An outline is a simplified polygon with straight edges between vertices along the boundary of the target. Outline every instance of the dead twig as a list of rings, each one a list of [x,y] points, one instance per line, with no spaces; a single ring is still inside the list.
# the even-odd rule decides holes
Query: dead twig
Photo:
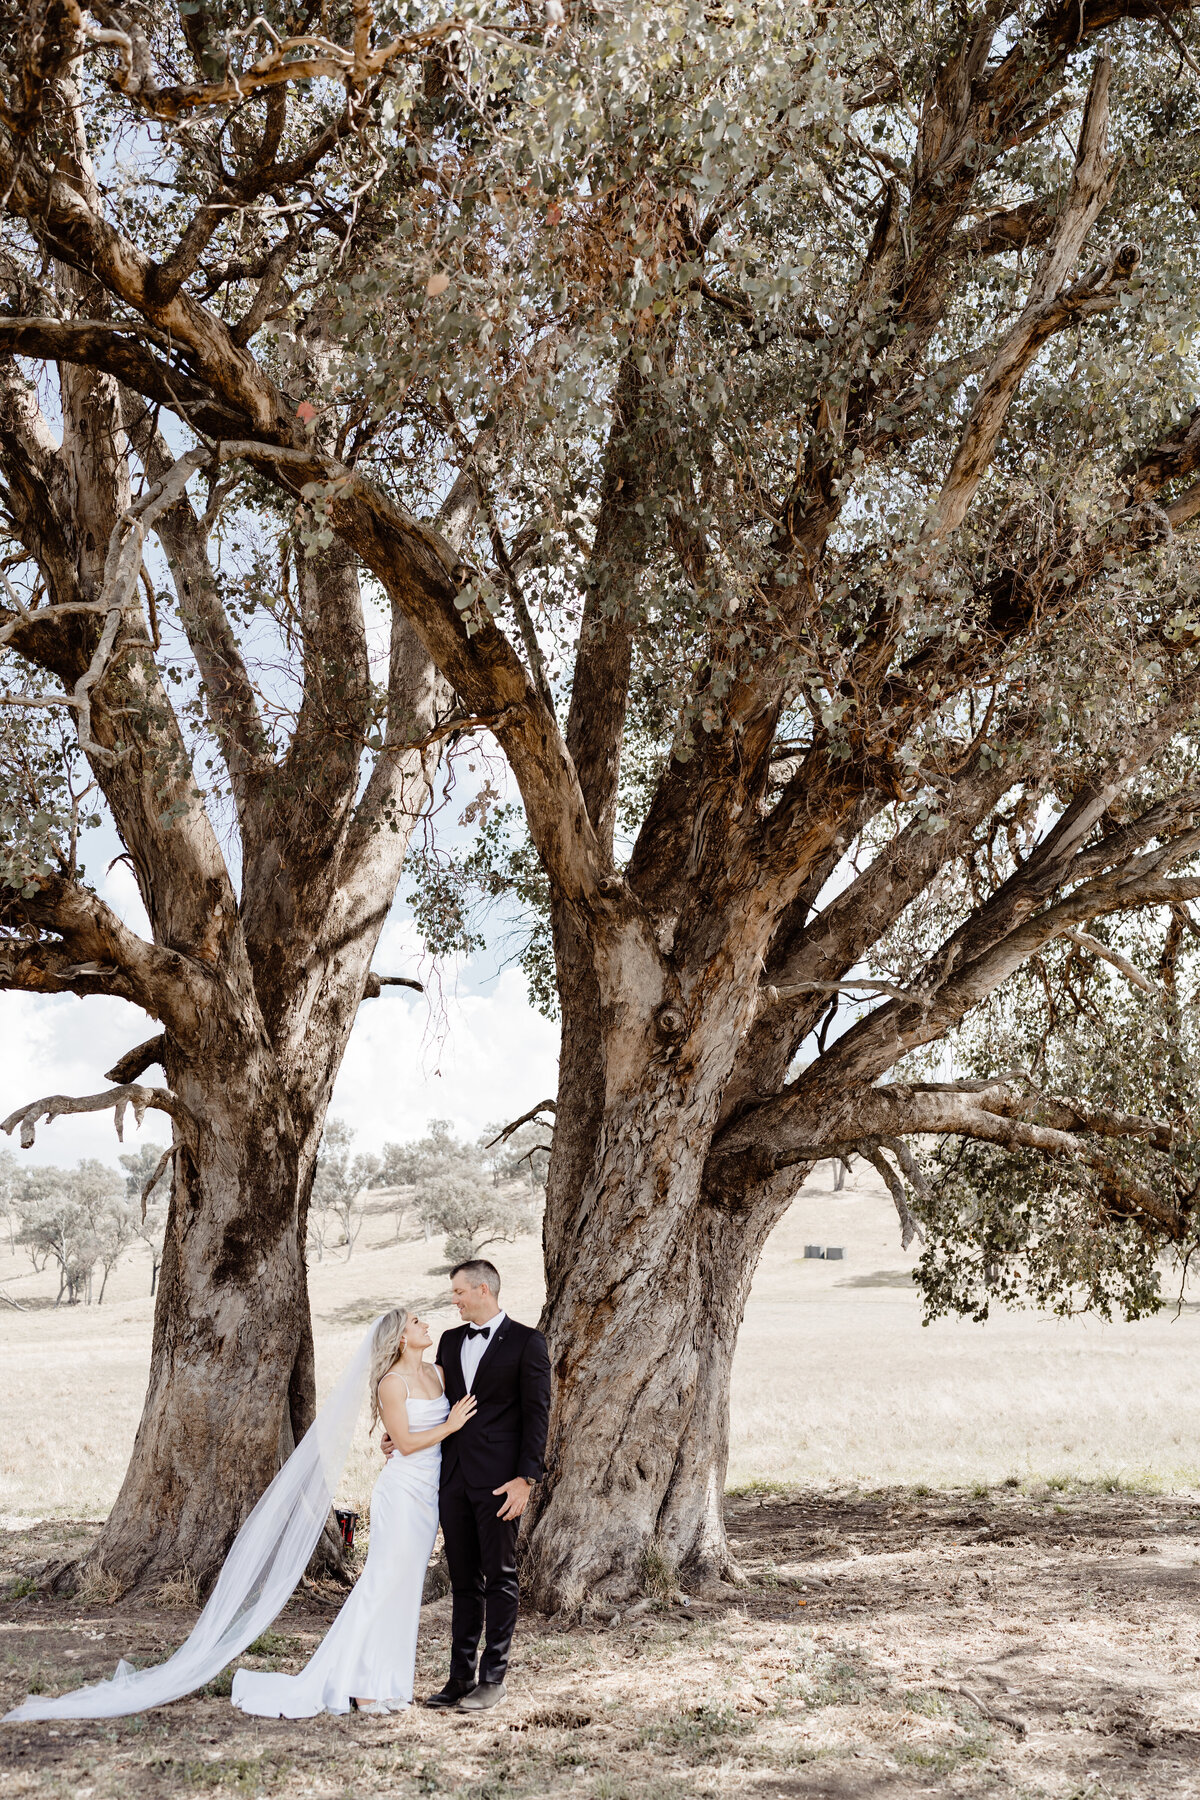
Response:
[[[556,1102],[552,1098],[543,1101],[515,1120],[505,1126],[498,1135],[484,1147],[489,1149],[504,1143],[523,1125],[537,1119],[542,1112],[556,1113]]]

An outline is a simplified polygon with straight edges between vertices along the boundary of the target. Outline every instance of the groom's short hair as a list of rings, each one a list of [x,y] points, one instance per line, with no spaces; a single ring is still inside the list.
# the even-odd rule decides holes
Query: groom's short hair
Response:
[[[450,1272],[451,1280],[460,1273],[464,1275],[472,1285],[482,1285],[487,1287],[494,1296],[498,1296],[501,1284],[499,1272],[491,1262],[484,1259],[470,1259],[453,1267]]]

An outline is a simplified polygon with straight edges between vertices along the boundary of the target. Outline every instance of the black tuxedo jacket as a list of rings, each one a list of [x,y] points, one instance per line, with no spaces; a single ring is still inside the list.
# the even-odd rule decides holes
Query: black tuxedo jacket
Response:
[[[441,1481],[444,1486],[459,1466],[468,1487],[490,1491],[519,1475],[534,1483],[542,1477],[548,1426],[551,1389],[549,1357],[542,1333],[506,1317],[487,1343],[472,1386],[478,1409],[464,1427],[442,1441]],[[452,1405],[467,1393],[459,1352],[466,1338],[466,1325],[444,1332],[435,1357],[443,1371],[447,1397]]]

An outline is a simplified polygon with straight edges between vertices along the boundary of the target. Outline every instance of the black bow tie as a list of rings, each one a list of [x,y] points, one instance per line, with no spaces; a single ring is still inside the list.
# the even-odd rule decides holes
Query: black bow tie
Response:
[[[471,1340],[477,1337],[489,1338],[491,1330],[490,1326],[479,1327],[468,1324],[466,1331],[467,1339]]]

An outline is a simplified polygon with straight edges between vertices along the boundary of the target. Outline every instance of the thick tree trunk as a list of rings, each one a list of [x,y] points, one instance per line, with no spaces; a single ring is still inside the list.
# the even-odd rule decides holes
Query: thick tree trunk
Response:
[[[597,1137],[596,1161],[575,1207],[547,1203],[546,1262],[552,1277],[544,1319],[556,1385],[546,1480],[538,1487],[525,1543],[525,1574],[534,1602],[546,1610],[575,1609],[587,1598],[621,1599],[642,1588],[651,1552],[664,1557],[685,1584],[696,1586],[736,1576],[724,1530],[722,1503],[728,1450],[730,1373],[745,1302],[763,1244],[795,1188],[794,1178],[733,1213],[700,1197],[714,1102],[686,1096],[668,1081],[640,1112],[606,1119]]]
[[[187,1570],[204,1582],[218,1569],[237,1530],[276,1471],[282,1434],[302,1433],[312,1418],[311,1352],[303,1248],[298,1231],[296,1130],[269,1050],[253,1043],[232,1048],[227,1039],[219,1066],[181,1070],[177,1087],[200,1125],[196,1151],[178,1153],[160,1270],[148,1391],[135,1445],[121,1490],[97,1547],[96,1560],[128,1586],[154,1584]]]

